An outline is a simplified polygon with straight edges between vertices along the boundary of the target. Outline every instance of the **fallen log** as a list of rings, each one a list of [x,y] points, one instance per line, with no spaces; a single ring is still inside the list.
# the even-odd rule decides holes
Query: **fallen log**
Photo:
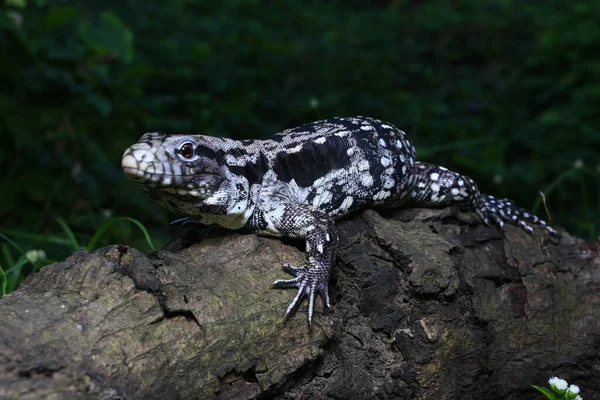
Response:
[[[0,399],[68,398],[131,399],[377,398],[388,399],[541,399],[529,385],[542,385],[555,374],[581,386],[583,398],[600,398],[600,266],[599,247],[567,235],[557,240],[538,230],[531,236],[511,225],[503,231],[482,225],[476,216],[450,208],[441,210],[365,211],[339,222],[340,246],[330,285],[333,308],[323,315],[320,300],[312,326],[307,325],[305,301],[295,315],[286,321],[283,313],[296,291],[271,289],[272,281],[286,277],[280,265],[303,263],[302,243],[233,232],[204,239],[201,243],[176,251],[141,252],[125,245],[108,246],[91,253],[79,250],[63,262],[48,265],[0,301],[3,322],[0,327]]]

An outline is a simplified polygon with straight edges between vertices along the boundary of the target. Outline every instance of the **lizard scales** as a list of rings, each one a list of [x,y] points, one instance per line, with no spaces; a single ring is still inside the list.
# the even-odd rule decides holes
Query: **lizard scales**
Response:
[[[538,225],[553,234],[558,234],[542,220],[515,205],[511,201],[481,194],[476,185],[470,178],[440,166],[415,160],[415,150],[406,134],[392,125],[376,119],[361,117],[339,117],[310,123],[284,131],[264,140],[238,140],[200,135],[170,135],[159,133],[145,133],[140,140],[125,151],[121,162],[124,172],[141,186],[151,198],[167,209],[206,225],[216,224],[229,229],[242,229],[266,235],[306,239],[306,264],[299,267],[284,265],[284,270],[292,274],[294,279],[275,281],[274,286],[279,288],[294,287],[299,290],[286,311],[289,316],[305,296],[309,298],[308,319],[312,319],[315,295],[321,294],[326,308],[330,307],[328,281],[337,246],[338,238],[334,220],[355,210],[374,206],[395,207],[401,206],[426,207],[462,204],[476,211],[487,225],[492,222],[502,228],[505,222],[517,225],[531,233],[531,224]]]

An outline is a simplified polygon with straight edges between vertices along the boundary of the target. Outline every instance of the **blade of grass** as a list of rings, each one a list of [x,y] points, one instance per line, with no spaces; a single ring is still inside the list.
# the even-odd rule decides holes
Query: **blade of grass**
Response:
[[[71,245],[71,240],[61,237],[45,235],[33,234],[4,228],[0,228],[0,237],[6,238],[5,234],[15,238],[27,239],[38,242],[45,243],[57,244],[62,245]]]
[[[28,261],[25,257],[20,257],[18,261],[8,269],[5,272],[6,275],[10,275],[15,273],[16,270],[19,274],[21,269]]]
[[[91,252],[95,247],[99,240],[113,223],[119,221],[128,221],[135,224],[142,231],[149,246],[153,250],[155,250],[155,246],[153,244],[149,233],[143,224],[137,220],[133,218],[127,217],[113,217],[107,221],[97,229],[93,237],[89,241],[87,246],[87,250]]]
[[[23,266],[27,264],[28,260],[22,255],[17,262],[6,271],[7,281],[7,292],[9,293],[13,291],[18,287],[20,282],[22,279],[22,270]]]
[[[566,179],[574,175],[577,169],[571,168],[564,172],[542,191],[547,196],[557,188],[558,188],[561,183]],[[537,213],[540,207],[542,202],[542,198],[538,197],[534,206],[532,209],[532,213]]]
[[[3,256],[3,261],[5,265],[9,265],[10,266],[15,264],[16,262],[14,258],[10,248],[10,244],[6,243],[2,243],[0,246],[0,249]],[[25,253],[20,256],[25,256]]]
[[[9,266],[7,270],[2,269],[2,274],[5,280],[2,290],[4,294],[9,293],[17,287],[21,277],[22,268],[28,261],[25,254],[19,246],[4,236],[8,243],[2,243],[0,246],[0,250],[3,256],[3,264]],[[14,246],[21,254],[16,262],[10,250],[10,245]]]
[[[539,194],[541,198],[548,220],[547,222],[550,223],[552,222],[552,218],[549,210],[547,206],[546,199],[544,192],[540,191],[538,191]]]
[[[63,218],[59,217],[56,220],[61,226],[66,235],[69,240],[70,243],[73,248],[73,250],[79,249],[80,247],[78,242],[73,232]]]
[[[17,244],[4,234],[0,233],[0,238],[4,239],[6,241],[10,244],[22,254],[25,255],[25,253]]]
[[[582,212],[582,214],[586,216],[591,215],[589,201],[590,198],[588,193],[588,189],[586,184],[586,180],[584,174],[581,174],[579,178],[580,189],[581,191],[580,200],[580,208]]]
[[[7,277],[1,265],[0,266],[0,277],[1,281],[0,286],[0,296],[4,296],[7,292],[6,293],[7,285]]]

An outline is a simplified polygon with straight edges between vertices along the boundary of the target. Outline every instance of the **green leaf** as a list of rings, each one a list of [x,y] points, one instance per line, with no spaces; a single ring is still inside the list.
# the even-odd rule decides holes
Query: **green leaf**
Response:
[[[37,135],[41,128],[39,119],[39,115],[34,115],[26,110],[18,110],[14,111],[10,108],[11,114],[9,115],[5,115],[4,120],[10,134],[14,139],[15,147],[18,149],[29,149],[34,148],[39,144]],[[31,134],[22,134],[26,132]]]
[[[26,7],[27,3],[26,0],[7,0],[4,2],[4,6],[7,7],[14,8],[18,8],[22,9]]]
[[[46,29],[50,30],[60,28],[66,25],[78,17],[78,12],[76,8],[72,6],[61,6],[57,7],[53,7],[49,8],[47,15],[45,17],[44,22]]]
[[[88,102],[96,108],[101,115],[107,116],[111,113],[113,106],[111,101],[105,97],[95,93],[89,92],[86,98]]]
[[[548,400],[557,400],[555,394],[548,389],[547,388],[534,385],[531,386],[536,389],[545,395]]]
[[[109,11],[101,12],[99,24],[92,24],[86,20],[82,21],[78,28],[78,34],[80,39],[87,45],[89,49],[98,54],[104,55],[108,55],[120,58],[124,63],[131,63],[133,59],[134,49],[133,43],[134,39],[134,35],[130,28],[115,14]]]

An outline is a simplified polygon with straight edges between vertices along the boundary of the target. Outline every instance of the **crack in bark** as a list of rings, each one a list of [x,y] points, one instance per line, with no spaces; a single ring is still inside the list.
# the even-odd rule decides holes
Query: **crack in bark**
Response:
[[[162,261],[158,252],[151,253],[147,255],[148,259],[154,268],[153,270],[140,270],[139,266],[135,263],[131,265],[134,268],[127,268],[123,263],[123,258],[129,251],[129,246],[117,245],[117,250],[119,251],[119,255],[115,272],[119,273],[130,278],[134,284],[135,288],[148,293],[155,297],[162,312],[165,320],[180,317],[184,317],[186,321],[192,322],[201,328],[200,322],[191,310],[182,308],[178,309],[169,309],[166,304],[166,296],[157,277],[157,269],[162,267]],[[142,279],[138,274],[139,272],[145,278],[151,279]],[[158,319],[152,322],[159,323]],[[150,281],[152,285],[147,284]]]

